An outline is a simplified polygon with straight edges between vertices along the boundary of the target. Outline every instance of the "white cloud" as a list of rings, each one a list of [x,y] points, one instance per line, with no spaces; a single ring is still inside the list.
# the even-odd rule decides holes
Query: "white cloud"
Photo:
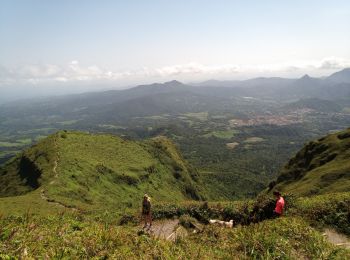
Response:
[[[334,70],[350,67],[350,60],[343,59],[341,58],[334,57],[330,57],[323,60],[318,68],[323,69],[329,70],[336,69]]]
[[[161,68],[155,70],[155,74],[161,76],[173,76],[185,74],[212,74],[231,73],[235,73],[239,72],[239,66],[233,65],[208,66],[193,62],[190,63],[182,65],[179,65],[169,66]]]
[[[308,73],[313,72],[319,75],[323,73],[329,73],[343,68],[350,67],[350,60],[336,57],[331,57],[316,61],[296,61],[274,64],[244,65],[227,64],[223,65],[205,65],[194,62],[157,68],[149,68],[145,67],[141,69],[132,71],[121,71],[115,72],[109,69],[102,68],[96,65],[86,66],[81,65],[78,61],[74,60],[64,66],[60,66],[51,64],[34,64],[26,65],[15,68],[8,68],[0,65],[0,85],[33,84],[42,84],[58,82],[61,83],[78,82],[82,83],[105,82],[107,83],[120,82],[126,83],[139,81],[139,83],[144,81],[157,80],[186,79],[190,80],[194,78],[208,78],[233,77],[243,74],[247,76],[254,75],[261,75],[259,76],[272,75],[279,76],[280,74],[287,75],[296,75],[299,73]]]

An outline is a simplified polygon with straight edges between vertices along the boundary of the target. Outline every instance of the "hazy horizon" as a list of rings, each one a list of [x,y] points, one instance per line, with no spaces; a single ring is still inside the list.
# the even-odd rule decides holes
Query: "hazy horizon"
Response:
[[[258,77],[275,77],[298,78],[305,74],[315,77],[322,77],[350,66],[350,36],[348,29],[350,22],[350,1],[294,1],[289,3],[273,1],[203,1],[195,0],[187,1],[165,2],[157,0],[149,1],[69,1],[45,2],[37,0],[19,1],[5,1],[1,2],[0,15],[0,35],[2,43],[0,50],[0,93],[4,94],[11,92],[12,96],[28,94],[37,95],[73,93],[130,87],[138,85],[175,80],[188,83],[210,80],[240,80]],[[23,93],[23,89],[27,89],[29,93]]]

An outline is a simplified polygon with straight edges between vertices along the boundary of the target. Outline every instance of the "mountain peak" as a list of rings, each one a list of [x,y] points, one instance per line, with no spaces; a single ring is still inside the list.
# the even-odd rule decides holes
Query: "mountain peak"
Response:
[[[312,78],[307,74],[306,74],[299,79],[304,80],[308,80]]]
[[[347,72],[345,73],[350,73],[350,67],[348,68],[344,68],[343,70],[339,71],[339,73],[343,72],[343,73]]]
[[[163,84],[167,86],[180,86],[184,85],[184,84],[176,80],[171,80],[173,81],[164,82]]]
[[[305,74],[305,75],[298,79],[297,82],[303,84],[307,84],[314,83],[320,81],[320,79],[318,78],[311,77],[307,74]]]

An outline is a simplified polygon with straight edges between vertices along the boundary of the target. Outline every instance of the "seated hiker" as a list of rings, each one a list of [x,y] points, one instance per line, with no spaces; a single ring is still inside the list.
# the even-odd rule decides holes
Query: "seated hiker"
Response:
[[[150,198],[146,193],[143,198],[142,207],[142,218],[144,219],[144,223],[145,223],[143,228],[146,228],[148,223],[149,225],[149,229],[152,225],[151,208],[151,203]]]
[[[273,194],[276,197],[277,201],[276,199],[276,204],[275,208],[273,212],[275,217],[280,217],[283,213],[283,211],[285,203],[284,198],[282,197],[280,192],[278,191],[274,191]]]

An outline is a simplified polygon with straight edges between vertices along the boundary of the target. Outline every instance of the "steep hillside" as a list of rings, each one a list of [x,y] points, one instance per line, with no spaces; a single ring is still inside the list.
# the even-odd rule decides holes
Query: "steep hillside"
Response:
[[[113,135],[91,134],[79,132],[67,132],[61,131],[52,135],[25,151],[3,167],[0,171],[0,196],[4,197],[20,195],[22,200],[36,193],[46,200],[68,206],[93,209],[106,207],[116,207],[121,208],[139,206],[142,195],[146,192],[159,201],[180,201],[186,199],[201,199],[197,186],[198,177],[196,171],[189,166],[183,159],[172,142],[164,137],[159,137],[141,142],[136,142],[125,140]]]
[[[53,169],[57,152],[56,141],[56,135],[51,135],[29,149],[22,152],[20,156],[18,156],[5,165],[0,170],[0,197],[22,195],[38,188],[42,185],[49,182],[54,176],[52,169]]]
[[[325,79],[329,80],[328,81],[340,83],[350,83],[350,68],[346,68],[342,70],[334,73]]]
[[[308,143],[288,162],[277,179],[275,188],[286,192],[290,192],[299,195],[307,195],[328,193],[333,192],[350,191],[350,128],[344,131],[332,134],[314,141]],[[272,187],[274,183],[271,183],[270,187]]]

